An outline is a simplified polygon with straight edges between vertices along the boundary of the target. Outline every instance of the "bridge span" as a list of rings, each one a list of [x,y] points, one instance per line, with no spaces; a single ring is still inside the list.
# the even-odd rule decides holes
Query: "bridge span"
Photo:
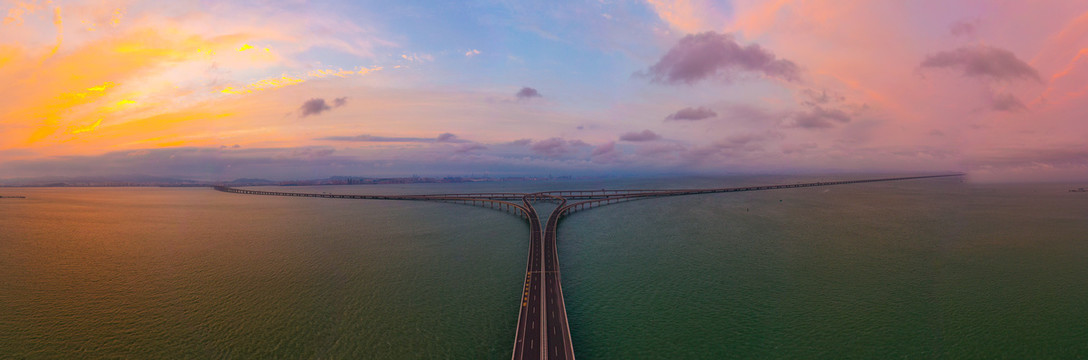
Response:
[[[565,190],[530,193],[507,192],[412,195],[363,195],[266,191],[215,186],[215,190],[237,194],[346,199],[433,201],[457,203],[500,210],[526,219],[530,227],[529,250],[512,355],[512,359],[575,359],[562,290],[557,248],[557,229],[560,219],[574,212],[615,203],[648,198],[715,193],[757,191],[824,186],[962,176],[963,174],[899,177],[722,188],[690,189]],[[557,202],[557,207],[548,215],[546,223],[542,223],[533,203],[542,201]]]

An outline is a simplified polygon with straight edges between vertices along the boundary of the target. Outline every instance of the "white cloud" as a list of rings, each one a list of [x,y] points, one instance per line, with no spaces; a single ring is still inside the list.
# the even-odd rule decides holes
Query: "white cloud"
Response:
[[[425,62],[434,62],[434,57],[430,54],[423,53],[421,54],[414,53],[410,54],[401,54],[401,58],[406,60],[410,62],[424,63]]]

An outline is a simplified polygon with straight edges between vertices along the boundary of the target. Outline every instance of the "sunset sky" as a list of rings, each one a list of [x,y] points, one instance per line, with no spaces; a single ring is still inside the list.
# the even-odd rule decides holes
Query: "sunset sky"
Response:
[[[920,172],[964,171],[977,181],[1088,180],[1088,2],[1081,0],[1015,1],[880,0],[632,1],[607,0],[524,2],[500,1],[102,1],[0,1],[0,178],[142,174],[204,180],[230,180],[236,178],[302,179],[332,176],[693,174],[704,173]]]

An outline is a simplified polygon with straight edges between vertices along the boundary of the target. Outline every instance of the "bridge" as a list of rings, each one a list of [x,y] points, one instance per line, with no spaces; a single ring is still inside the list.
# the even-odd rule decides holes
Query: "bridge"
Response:
[[[503,192],[487,193],[460,193],[417,195],[364,195],[265,191],[216,186],[215,190],[237,194],[347,199],[433,201],[464,204],[500,210],[526,219],[530,227],[530,243],[513,350],[511,359],[575,359],[562,290],[557,250],[557,227],[561,218],[575,212],[614,203],[659,197],[717,193],[757,191],[824,186],[962,176],[963,174],[936,175],[883,178],[722,188],[688,189],[565,190],[530,193]],[[555,202],[558,206],[548,215],[546,223],[541,223],[539,215],[533,205],[537,202]]]

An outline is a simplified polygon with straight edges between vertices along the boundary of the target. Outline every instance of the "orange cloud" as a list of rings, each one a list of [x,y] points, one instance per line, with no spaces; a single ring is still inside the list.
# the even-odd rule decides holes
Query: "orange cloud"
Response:
[[[58,143],[65,147],[57,146],[50,150],[68,153],[86,153],[88,149],[127,149],[144,148],[150,146],[158,147],[206,145],[215,142],[219,136],[219,132],[211,132],[201,131],[236,115],[229,112],[210,112],[200,109],[196,110],[185,110],[138,118],[121,123],[112,123],[107,127],[101,127],[101,119],[90,125],[71,129],[69,137],[60,139]],[[74,135],[93,132],[94,136],[79,137]]]
[[[1088,88],[1085,84],[1088,79],[1088,48],[1082,48],[1069,62],[1063,69],[1053,75],[1048,83],[1048,88],[1032,103],[1038,103],[1045,100],[1054,103],[1063,103],[1083,96],[1088,93]]]
[[[255,93],[297,85],[316,79],[335,81],[376,71],[382,68],[313,69],[288,57],[315,47],[334,48],[349,54],[370,54],[372,35],[346,18],[315,35],[307,20],[287,11],[270,9],[261,16],[240,18],[220,16],[199,5],[181,4],[176,8],[166,9],[136,5],[127,0],[107,0],[91,2],[71,2],[52,0],[0,1],[0,66],[0,80],[8,89],[0,99],[0,157],[7,161],[14,153],[32,157],[64,155],[85,155],[136,147],[217,145],[223,138],[239,144],[307,141],[276,121],[277,106],[290,103],[288,111],[298,104],[284,98],[296,96],[293,90],[239,98],[226,95],[236,93]],[[225,2],[223,9],[241,8]]]
[[[1077,51],[1082,40],[1088,33],[1088,12],[1084,12],[1064,26],[1060,31],[1048,38],[1043,47],[1030,62],[1033,66],[1040,67],[1049,67],[1050,63],[1058,63],[1073,56]],[[1039,63],[1049,63],[1045,65]]]
[[[54,134],[61,128],[62,115],[72,108],[93,102],[104,95],[106,89],[112,87],[113,83],[107,82],[102,85],[89,88],[84,91],[65,93],[52,99],[46,99],[36,106],[17,110],[9,115],[18,118],[37,118],[40,122],[38,126],[26,139],[26,144],[32,144],[44,138]],[[79,131],[72,130],[71,134],[93,130],[97,123],[87,130]],[[80,127],[76,130],[87,128]]]
[[[16,58],[21,55],[19,50],[15,47],[6,45],[0,45],[0,68],[4,68],[7,64],[11,62]]]
[[[3,143],[13,146],[32,146],[54,144],[62,139],[38,144],[44,140],[69,133],[66,129],[80,129],[92,119],[102,118],[102,113],[119,109],[120,100],[109,95],[112,89],[122,83],[131,83],[129,87],[147,86],[150,71],[205,58],[195,50],[199,48],[221,48],[237,41],[239,36],[225,36],[210,38],[184,34],[180,30],[162,30],[137,30],[90,42],[43,61],[32,52],[26,52],[11,46],[0,47],[0,62],[5,66],[0,71],[0,81],[21,89],[0,100],[0,126],[7,124],[9,129],[0,134]],[[110,101],[112,106],[96,105],[99,101]],[[57,50],[53,49],[42,49],[45,54],[52,54]],[[59,10],[55,10],[56,22],[60,23]]]
[[[91,91],[100,92],[110,88],[117,85],[111,82],[106,82],[102,85],[93,87],[87,89],[87,91]]]
[[[280,78],[275,78],[263,79],[253,83],[238,88],[230,86],[223,88],[220,92],[224,94],[240,94],[281,88],[287,86],[298,84],[306,80],[295,78],[283,74]]]
[[[8,10],[8,15],[3,20],[3,24],[23,25],[23,15],[31,13],[41,9],[44,6],[39,5],[37,1],[31,1],[27,2],[17,2],[13,4],[15,5]]]
[[[94,130],[101,124],[102,120],[101,118],[94,123],[88,126],[80,127],[74,129],[69,133],[73,134],[76,134],[93,131]]]
[[[339,69],[335,70],[329,69],[322,69],[314,70],[301,77],[293,77],[285,74],[278,78],[273,78],[263,79],[250,84],[239,87],[233,86],[228,86],[218,91],[224,94],[243,94],[261,91],[278,89],[287,86],[296,85],[314,78],[324,78],[330,76],[334,76],[343,78],[352,75],[364,75],[373,71],[378,71],[382,69],[381,67],[365,68],[360,67],[355,70],[349,70]]]

